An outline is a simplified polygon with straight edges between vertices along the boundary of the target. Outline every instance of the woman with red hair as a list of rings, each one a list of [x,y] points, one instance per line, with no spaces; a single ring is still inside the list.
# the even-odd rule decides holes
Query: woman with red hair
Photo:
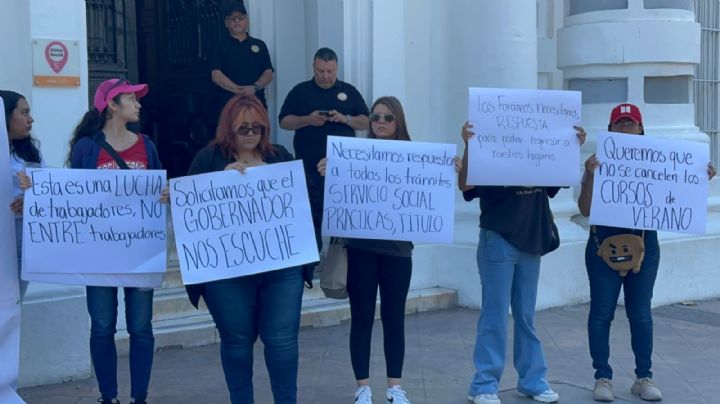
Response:
[[[301,267],[292,267],[284,269],[187,286],[189,298],[196,308],[202,296],[217,327],[221,340],[221,359],[232,404],[253,403],[253,346],[259,335],[265,347],[264,353],[275,403],[292,404],[297,402],[298,336],[303,288],[303,279]],[[293,156],[284,148],[270,143],[270,124],[267,112],[257,97],[237,95],[228,102],[221,113],[215,139],[211,144],[199,151],[190,167],[188,175],[192,175],[223,170],[236,170],[243,174],[246,168],[292,160]]]

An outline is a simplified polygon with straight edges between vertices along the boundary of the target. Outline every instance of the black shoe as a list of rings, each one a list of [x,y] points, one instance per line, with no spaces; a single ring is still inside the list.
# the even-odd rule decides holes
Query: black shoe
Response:
[[[121,402],[116,399],[106,399],[100,398],[96,401],[99,403],[104,404],[121,404],[119,403]]]
[[[146,400],[133,400],[132,402],[131,400],[131,404],[147,404]]]

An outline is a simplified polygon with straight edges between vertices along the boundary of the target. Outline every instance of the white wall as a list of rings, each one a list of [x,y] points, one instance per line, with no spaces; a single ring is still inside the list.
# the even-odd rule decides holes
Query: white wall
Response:
[[[4,0],[2,6],[2,13],[0,13],[0,53],[4,57],[0,70],[0,89],[19,92],[32,101],[31,48],[30,11],[26,0]]]
[[[33,115],[36,120],[33,131],[34,135],[41,141],[43,155],[49,166],[58,167],[62,165],[67,154],[69,139],[74,128],[88,108],[88,79],[87,52],[81,52],[81,86],[72,88],[44,88],[32,87],[32,103]],[[30,26],[32,38],[48,38],[80,41],[80,50],[87,50],[85,1],[81,0],[30,0]],[[24,75],[30,74],[30,68]]]
[[[52,0],[10,0],[9,5],[3,2],[3,11],[0,15],[0,30],[12,30],[18,40],[0,42],[0,53],[7,55],[17,55],[18,62],[13,64],[7,74],[3,63],[0,88],[5,88],[5,81],[29,98],[35,120],[33,134],[40,140],[43,157],[50,166],[61,167],[67,153],[67,146],[72,130],[87,109],[88,76],[86,51],[81,54],[81,88],[42,88],[32,87],[32,57],[31,38],[48,38],[80,41],[80,50],[87,49],[84,0],[65,0],[61,2]],[[85,305],[84,288],[31,283],[22,308],[21,361],[19,384],[23,386],[60,382],[69,378],[84,378],[90,376],[90,360],[88,346],[89,328]]]

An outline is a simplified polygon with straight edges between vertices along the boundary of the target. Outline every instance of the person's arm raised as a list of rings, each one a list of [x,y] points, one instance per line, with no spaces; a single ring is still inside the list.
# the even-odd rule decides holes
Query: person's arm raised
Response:
[[[473,126],[467,122],[462,126],[461,136],[463,140],[465,146],[463,155],[461,168],[458,174],[458,186],[460,191],[464,192],[474,188],[475,187],[467,184],[468,165],[468,143],[470,138],[476,134],[471,130]]]

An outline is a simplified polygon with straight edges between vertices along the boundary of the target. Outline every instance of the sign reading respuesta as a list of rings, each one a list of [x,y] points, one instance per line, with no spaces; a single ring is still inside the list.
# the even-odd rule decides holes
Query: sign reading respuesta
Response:
[[[574,186],[579,184],[580,146],[573,126],[581,124],[581,93],[574,91],[497,89],[489,88],[469,88],[469,120],[476,135],[468,141],[468,185],[521,186]]]

